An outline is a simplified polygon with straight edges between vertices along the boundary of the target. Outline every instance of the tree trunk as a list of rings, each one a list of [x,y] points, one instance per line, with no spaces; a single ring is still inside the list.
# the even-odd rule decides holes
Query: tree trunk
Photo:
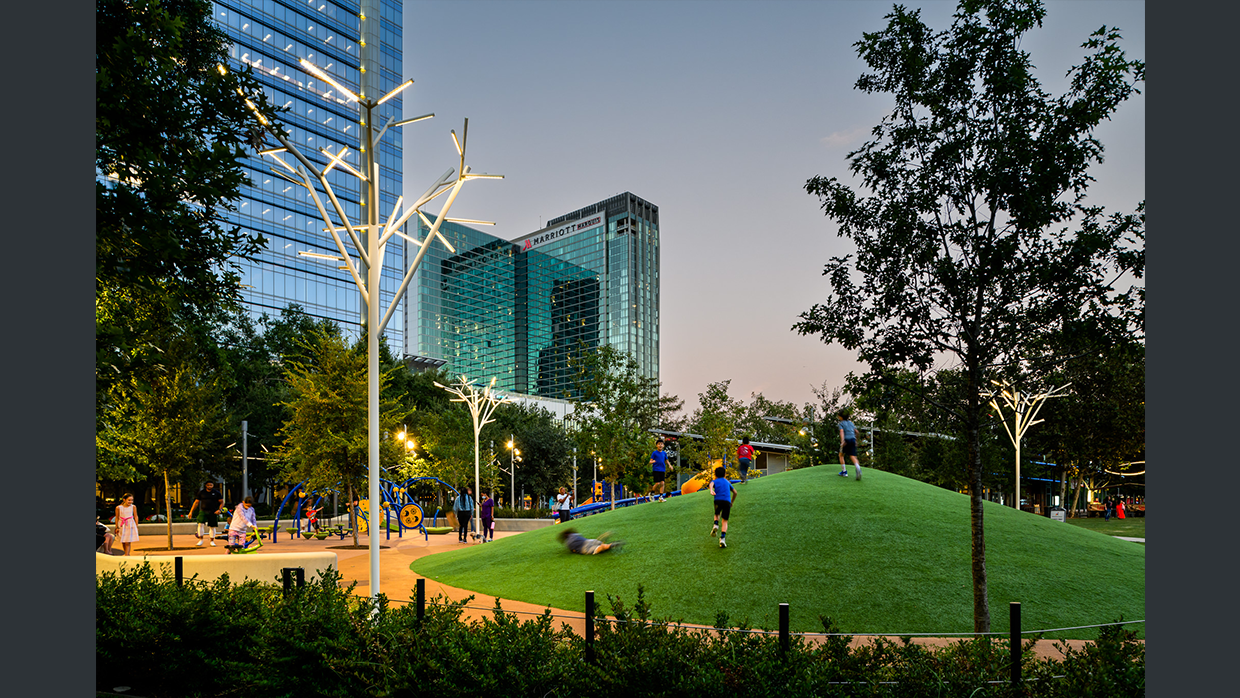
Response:
[[[167,469],[163,470],[165,508],[167,524],[167,529],[168,551],[174,550],[173,541],[172,526],[170,490],[169,486]]]
[[[968,368],[968,391],[966,421],[967,451],[969,462],[972,578],[973,583],[974,633],[989,633],[991,624],[988,601],[988,589],[985,559],[984,516],[982,492],[982,469],[980,453],[980,423],[982,408],[980,401],[981,375],[980,367],[975,365]]]

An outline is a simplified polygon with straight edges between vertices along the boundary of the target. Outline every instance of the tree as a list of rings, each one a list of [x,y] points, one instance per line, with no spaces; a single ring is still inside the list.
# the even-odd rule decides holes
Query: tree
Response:
[[[742,404],[728,396],[729,380],[709,384],[704,392],[699,394],[699,407],[690,418],[687,430],[702,437],[702,441],[688,440],[681,445],[681,455],[701,469],[711,469],[717,463],[733,470],[735,475],[739,478],[739,471],[735,471],[735,455],[739,440],[737,425],[743,410]]]
[[[1144,80],[1144,63],[1126,59],[1117,29],[1101,27],[1083,45],[1090,53],[1072,70],[1069,91],[1055,98],[1043,92],[1020,38],[1040,24],[1045,12],[1039,0],[963,0],[949,29],[936,33],[922,23],[918,11],[894,8],[883,31],[865,34],[855,46],[871,70],[855,83],[859,90],[893,94],[895,106],[873,129],[871,139],[849,155],[850,168],[870,194],[861,196],[834,178],[813,177],[804,186],[856,247],[857,254],[833,258],[823,271],[833,286],[828,300],[804,313],[794,329],[855,350],[875,380],[898,368],[926,371],[943,359],[954,361],[964,379],[959,394],[939,407],[952,416],[967,448],[970,492],[974,630],[990,630],[981,493],[980,433],[989,377],[1001,366],[1020,366],[1032,338],[1052,331],[1083,312],[1137,316],[1144,294],[1134,287],[1120,293],[1110,278],[1143,275],[1144,206],[1136,214],[1105,216],[1100,208],[1083,205],[1091,163],[1102,160],[1103,147],[1091,134]]]
[[[636,360],[611,346],[604,346],[585,355],[576,365],[577,370],[576,385],[582,396],[582,404],[573,415],[583,452],[592,452],[597,455],[603,476],[613,484],[622,483],[628,488],[640,487],[648,476],[649,456],[655,441],[650,429],[675,425],[670,422],[673,415],[681,409],[683,402],[674,396],[660,395],[660,385],[657,379],[642,375]]]
[[[291,360],[285,365],[285,375],[290,387],[290,397],[285,403],[291,413],[278,435],[283,441],[274,456],[284,476],[296,482],[303,482],[308,490],[345,488],[351,504],[360,485],[368,477],[367,369],[364,343],[349,348],[338,334],[322,333],[307,347],[309,359]],[[401,422],[407,415],[400,409],[398,400],[380,395],[380,429],[394,436],[401,430]],[[380,439],[379,465],[394,472],[409,457],[405,445],[393,438]],[[379,502],[370,502],[371,516],[378,516]],[[380,393],[390,377],[386,372],[380,375]],[[357,546],[357,526],[353,527],[354,546]]]
[[[223,393],[219,378],[198,360],[198,353],[186,337],[168,345],[166,363],[157,369],[128,372],[123,380],[113,383],[103,399],[104,413],[96,438],[98,455],[97,476],[117,480],[135,480],[144,475],[162,474],[169,550],[173,547],[169,480],[194,470],[194,465],[213,442],[218,445],[227,428],[227,416],[223,408]]]
[[[171,325],[200,325],[237,300],[240,283],[233,258],[257,252],[264,242],[223,224],[225,212],[232,210],[247,176],[240,160],[263,140],[260,127],[239,91],[257,95],[251,104],[270,119],[277,111],[261,93],[261,85],[248,67],[240,73],[221,69],[227,62],[228,39],[211,18],[211,3],[204,0],[96,0],[96,168],[97,394],[103,394],[110,380],[120,380],[129,368],[160,362],[159,345],[150,339],[151,333]]]
[[[499,406],[495,414],[495,423],[485,428],[497,444],[506,444],[509,437],[513,437],[516,447],[520,449],[522,459],[515,477],[517,492],[510,493],[510,501],[515,502],[521,487],[545,501],[562,486],[571,484],[573,440],[565,429],[548,410],[539,406],[522,403],[506,403]],[[513,478],[497,478],[500,489],[508,489]],[[499,445],[496,455],[497,459],[507,448]]]

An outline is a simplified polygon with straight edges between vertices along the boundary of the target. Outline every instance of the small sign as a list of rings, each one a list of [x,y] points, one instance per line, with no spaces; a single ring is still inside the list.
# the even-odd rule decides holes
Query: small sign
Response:
[[[1055,521],[1066,522],[1066,511],[1061,508],[1054,508],[1050,514],[1050,518]]]

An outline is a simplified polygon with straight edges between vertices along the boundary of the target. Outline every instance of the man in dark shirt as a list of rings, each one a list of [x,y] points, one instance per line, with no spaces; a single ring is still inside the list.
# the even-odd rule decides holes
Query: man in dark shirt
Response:
[[[203,536],[208,535],[212,547],[216,546],[215,539],[218,522],[218,516],[223,500],[222,495],[215,490],[213,481],[205,481],[202,489],[198,492],[189,512],[189,516],[193,516],[196,508],[198,511],[196,536],[199,540],[196,546],[201,547],[203,543]]]

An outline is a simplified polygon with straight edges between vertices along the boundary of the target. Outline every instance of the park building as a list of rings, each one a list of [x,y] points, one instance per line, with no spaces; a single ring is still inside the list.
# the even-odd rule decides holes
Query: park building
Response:
[[[608,344],[635,357],[644,375],[659,378],[659,207],[627,192],[551,219],[545,227],[511,241],[459,224],[445,222],[441,228],[454,250],[433,244],[418,270],[408,298],[405,329],[407,361],[414,366],[437,367],[484,383],[495,377],[497,390],[543,399],[570,400],[577,396],[572,359],[582,353]],[[405,255],[415,254],[410,243]],[[424,225],[419,240],[428,233]]]

